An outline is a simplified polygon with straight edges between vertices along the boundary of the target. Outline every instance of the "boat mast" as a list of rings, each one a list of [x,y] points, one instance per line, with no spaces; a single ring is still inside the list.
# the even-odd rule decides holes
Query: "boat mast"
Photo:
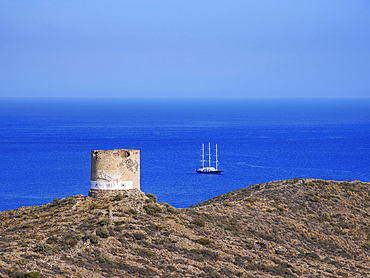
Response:
[[[211,167],[211,154],[210,141],[209,144],[209,167]]]
[[[202,168],[204,168],[204,161],[205,163],[204,156],[204,144],[202,144],[202,161],[201,159],[202,164]]]
[[[217,143],[216,146],[216,153],[215,158],[216,166],[216,170],[218,170],[218,161],[217,148]]]

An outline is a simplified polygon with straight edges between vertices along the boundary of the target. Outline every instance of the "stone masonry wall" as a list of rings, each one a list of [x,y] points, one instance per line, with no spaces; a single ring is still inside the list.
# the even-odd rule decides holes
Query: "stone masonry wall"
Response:
[[[99,150],[93,150],[91,153],[91,190],[117,190],[140,189],[140,150],[124,149],[117,149],[115,150],[109,150],[105,151]]]

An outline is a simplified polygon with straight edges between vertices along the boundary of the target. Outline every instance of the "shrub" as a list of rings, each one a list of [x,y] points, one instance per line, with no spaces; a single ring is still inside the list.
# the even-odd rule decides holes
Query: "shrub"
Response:
[[[148,249],[144,248],[143,249],[139,248],[135,250],[140,256],[145,257],[150,257],[154,255],[154,253]]]
[[[50,205],[51,207],[58,206],[60,204],[61,200],[60,198],[56,197],[55,197]]]
[[[320,258],[320,256],[314,252],[308,252],[304,254],[306,258],[314,259],[315,260],[319,260]]]
[[[137,214],[137,211],[135,209],[131,208],[127,210],[126,209],[125,213],[135,215]]]
[[[232,277],[236,274],[230,270],[226,268],[222,268],[220,271],[221,274],[225,276],[223,277]],[[221,277],[223,276],[218,276]]]
[[[157,224],[153,226],[154,230],[159,231],[166,229],[164,228],[166,227],[162,224]]]
[[[156,196],[150,193],[147,193],[146,195],[149,199],[150,202],[155,202],[153,203],[157,202],[157,200]]]
[[[114,231],[120,232],[125,228],[122,226],[118,226],[118,225],[114,227]]]
[[[125,197],[122,193],[118,193],[113,199],[113,201],[120,201],[124,199]]]
[[[37,244],[34,250],[36,252],[45,254],[48,253],[54,253],[56,252],[55,248],[54,248],[46,243],[44,242]]]
[[[370,243],[369,242],[365,242],[364,244],[363,242],[362,248],[368,250],[370,250]]]
[[[277,208],[279,211],[280,212],[284,212],[284,207],[277,206]]]
[[[145,234],[139,233],[133,233],[133,237],[137,240],[142,240],[147,238]]]
[[[23,229],[33,228],[34,226],[32,224],[28,223],[22,226]]]
[[[98,236],[93,234],[89,236],[90,242],[94,244],[97,244],[99,240]]]
[[[119,240],[124,246],[127,242],[127,241],[125,237],[123,236],[119,236],[118,238],[118,242]]]
[[[99,263],[106,264],[104,263],[109,263],[110,261],[110,260],[107,256],[103,255],[100,255],[98,259]]]
[[[65,248],[73,247],[77,245],[78,241],[76,238],[71,235],[68,235],[64,237],[63,240],[60,241],[61,244],[64,245]]]
[[[51,244],[56,243],[58,242],[58,238],[57,238],[53,236],[51,237],[49,237],[46,241],[47,244]]]
[[[242,256],[238,254],[236,255],[234,255],[234,264],[240,267],[246,266],[245,265],[247,261],[248,263],[250,259],[247,257]]]
[[[171,213],[177,213],[177,209],[170,205],[170,206],[167,207],[167,211]]]
[[[153,277],[157,275],[158,274],[154,271],[148,268],[141,268],[136,266],[125,264],[121,264],[122,269],[123,269],[127,272],[131,274],[137,274],[138,277]]]
[[[227,276],[222,276],[220,275],[216,272],[215,272],[214,268],[213,268],[209,266],[204,266],[206,267],[200,268],[206,273],[208,274],[206,275],[202,275],[201,277],[219,278],[223,277],[227,277]],[[231,276],[228,276],[228,278],[229,277]]]
[[[172,205],[165,203],[162,204],[165,205],[167,209],[168,212],[173,213],[177,213],[177,209],[172,206]]]
[[[219,256],[218,254],[209,250],[205,249],[191,249],[190,252],[191,254],[195,255],[194,259],[198,261],[203,261],[204,259],[213,260],[217,260]]]
[[[192,223],[200,227],[204,227],[205,225],[205,220],[201,218],[194,218],[192,221]]]
[[[263,249],[267,247],[267,245],[263,242],[256,242],[256,244],[257,244],[261,247],[259,248],[263,248]]]
[[[107,218],[102,218],[104,219],[100,220],[99,224],[102,226],[107,226],[111,224],[111,219]]]
[[[326,212],[324,212],[322,213],[320,218],[324,221],[330,221],[331,219],[330,214]]]
[[[158,213],[162,211],[161,207],[157,204],[149,203],[151,204],[144,205],[143,207],[145,210],[147,214],[152,215],[156,215],[154,214]]]
[[[289,264],[276,262],[274,266],[257,263],[253,264],[247,264],[245,267],[246,270],[255,270],[253,271],[259,270],[265,272],[270,273],[274,276],[293,277],[297,277],[292,271],[291,269],[294,268]]]
[[[41,278],[43,277],[40,273],[36,272],[28,272],[23,275],[27,278]]]
[[[339,228],[340,227],[344,229],[349,229],[353,227],[354,226],[349,223],[344,221],[342,221],[341,220],[336,224]]]
[[[232,204],[230,202],[226,201],[224,201],[223,204],[223,206],[232,206]]]
[[[207,245],[211,244],[211,240],[207,238],[198,238],[200,239],[196,239],[195,242],[203,245]]]
[[[122,236],[125,238],[131,238],[134,236],[128,232],[125,232]]]
[[[92,203],[89,205],[89,209],[92,210],[98,207],[98,204],[94,203]]]
[[[254,243],[248,240],[246,242],[245,240],[246,246],[244,246],[248,249],[252,249],[254,247]]]
[[[100,227],[102,228],[98,228],[96,231],[96,235],[102,238],[108,238],[109,236],[109,231],[104,227]]]
[[[77,203],[77,201],[70,197],[69,197],[63,201],[65,202],[63,203],[68,204],[72,204],[73,205]]]

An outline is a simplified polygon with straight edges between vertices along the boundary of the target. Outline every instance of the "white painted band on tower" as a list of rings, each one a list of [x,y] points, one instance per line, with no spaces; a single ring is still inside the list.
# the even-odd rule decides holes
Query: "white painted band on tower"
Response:
[[[91,189],[104,190],[117,190],[140,189],[140,150],[124,149],[118,149],[116,150],[106,150],[108,151],[95,150],[91,152]]]

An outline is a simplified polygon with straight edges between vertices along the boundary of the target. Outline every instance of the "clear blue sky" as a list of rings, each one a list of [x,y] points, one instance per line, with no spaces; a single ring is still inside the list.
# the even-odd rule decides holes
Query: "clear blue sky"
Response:
[[[287,0],[283,1],[269,0],[209,0],[87,1],[70,0],[56,1],[27,1],[1,0],[0,5],[0,97],[13,96],[54,96],[169,97],[356,97],[370,97],[370,1],[314,0]]]

